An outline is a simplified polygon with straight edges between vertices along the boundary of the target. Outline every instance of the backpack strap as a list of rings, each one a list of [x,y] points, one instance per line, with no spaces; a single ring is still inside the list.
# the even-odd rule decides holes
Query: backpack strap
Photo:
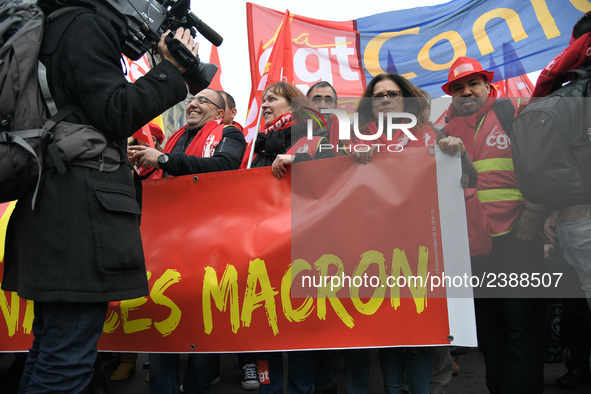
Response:
[[[515,115],[515,109],[513,105],[509,99],[497,99],[492,107],[494,111],[496,116],[504,130],[507,135],[510,139],[511,126]]]
[[[55,115],[58,111],[54,100],[50,92],[47,77],[47,70],[44,64],[40,61],[38,61],[38,79],[40,88],[48,111],[51,116]]]
[[[40,129],[34,129],[32,130],[28,130],[13,132],[4,132],[0,133],[0,143],[12,143],[16,144],[27,151],[32,157],[36,158],[38,173],[37,180],[32,199],[32,208],[34,209],[37,194],[41,178],[42,168],[42,159],[38,156],[32,146],[23,139],[28,138],[34,138],[38,137],[42,139],[51,138],[46,130]]]
[[[43,124],[42,129],[46,130],[50,132],[56,124],[60,122],[78,110],[78,106],[70,104],[60,110]],[[51,138],[48,142],[47,147],[48,152],[54,163],[59,174],[62,175],[66,173],[66,167],[60,155],[55,141]]]
[[[37,180],[31,201],[33,210],[34,210],[42,173],[42,157],[38,157],[35,151],[24,139],[35,138],[40,138],[47,149],[56,166],[57,171],[62,175],[66,172],[66,168],[57,148],[57,146],[50,131],[56,124],[77,110],[79,108],[74,105],[68,105],[61,110],[53,117],[47,121],[41,129],[24,130],[12,132],[6,132],[0,133],[0,142],[4,143],[9,142],[14,143],[26,150],[30,155],[36,159],[38,172]]]
[[[74,104],[68,104],[51,117],[52,118],[47,119],[42,128],[46,130],[51,131],[55,125],[63,120],[78,110],[80,108]]]

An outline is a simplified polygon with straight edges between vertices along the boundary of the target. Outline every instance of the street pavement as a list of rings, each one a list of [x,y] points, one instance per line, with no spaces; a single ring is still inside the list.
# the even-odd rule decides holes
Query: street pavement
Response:
[[[460,348],[458,353],[455,353],[453,357],[462,370],[458,375],[452,377],[448,393],[453,394],[486,394],[484,361],[480,352],[474,348]],[[241,388],[241,371],[238,365],[237,355],[224,353],[221,357],[221,381],[214,386],[213,393],[242,394],[249,393]],[[149,385],[146,381],[147,370],[142,369],[142,365],[147,359],[147,354],[140,354],[137,361],[136,372],[129,378],[123,381],[113,382],[108,379],[111,373],[106,373],[107,383],[112,394],[149,394]],[[543,394],[591,394],[591,384],[576,389],[568,390],[557,388],[553,383],[567,371],[563,363],[545,363],[544,389]],[[377,350],[372,350],[371,367],[371,393],[383,393],[382,380],[377,353]],[[340,352],[334,351],[333,357],[335,376],[339,393],[346,393],[343,358]],[[0,372],[6,369],[12,361],[12,354],[0,354]],[[10,387],[6,382],[0,381],[0,394],[12,394]],[[186,355],[181,355],[181,369],[183,369],[186,361]]]

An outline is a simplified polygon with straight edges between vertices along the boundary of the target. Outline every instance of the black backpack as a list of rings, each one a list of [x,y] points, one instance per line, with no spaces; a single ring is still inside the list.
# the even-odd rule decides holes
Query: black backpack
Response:
[[[116,170],[123,161],[124,154],[112,144],[97,130],[91,126],[68,123],[62,120],[77,111],[78,107],[74,105],[68,105],[58,111],[50,94],[44,67],[38,58],[45,27],[45,16],[35,2],[30,0],[8,0],[0,2],[0,203],[17,200],[33,189],[31,204],[34,209],[43,169],[49,167],[54,167],[62,176],[67,171],[66,164],[84,166],[101,171],[111,172]],[[72,7],[55,12],[55,15],[71,12]]]
[[[0,4],[0,203],[17,199],[34,186],[33,205],[41,177],[44,152],[48,151],[61,172],[66,172],[59,155],[50,130],[60,119],[55,118],[50,122],[46,122],[46,114],[38,79],[38,56],[44,28],[44,15],[36,4],[23,0],[9,0]],[[60,118],[64,118],[76,110],[70,107],[67,112],[61,112]]]
[[[591,81],[591,67],[570,71],[565,76],[574,76],[573,80],[547,96],[542,98],[535,98],[521,110],[513,122],[511,130],[511,139],[514,168],[520,190],[528,201],[558,208],[581,204],[591,204],[591,98],[589,85]]]

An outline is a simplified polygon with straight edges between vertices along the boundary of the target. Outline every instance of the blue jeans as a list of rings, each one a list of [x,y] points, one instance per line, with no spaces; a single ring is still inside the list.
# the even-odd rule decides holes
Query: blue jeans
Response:
[[[574,219],[562,220],[558,223],[556,233],[566,261],[576,270],[581,282],[581,285],[587,299],[588,303],[591,309],[591,218],[576,218]]]
[[[314,389],[315,365],[316,351],[292,351],[287,353],[288,357],[288,375],[287,390],[288,394],[312,394]],[[268,353],[257,353],[257,360],[267,360],[269,371],[269,384],[261,384],[259,390],[259,394],[277,394],[282,393],[283,379],[283,352],[270,352]]]
[[[174,353],[150,353],[149,358],[150,393],[159,394],[177,394],[179,391],[179,364],[180,354]],[[209,394],[212,390],[212,383],[217,367],[216,354],[189,354],[183,385],[184,392],[188,394]]]
[[[384,388],[386,394],[398,394],[402,393],[405,370],[408,380],[410,394],[430,394],[430,383],[432,367],[430,348],[426,347],[415,348],[411,347],[404,348],[383,348],[379,350],[381,368],[384,380]]]
[[[92,378],[97,354],[97,342],[102,332],[106,315],[108,303],[53,303],[35,302],[33,328],[34,339],[26,362],[19,389],[19,394],[50,393],[79,393],[86,387]]]

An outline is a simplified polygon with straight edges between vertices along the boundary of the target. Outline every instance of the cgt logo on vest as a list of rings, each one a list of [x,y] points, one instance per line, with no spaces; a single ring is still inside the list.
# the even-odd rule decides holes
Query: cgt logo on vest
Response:
[[[508,149],[510,145],[510,139],[502,130],[495,127],[491,133],[487,136],[486,143],[487,145],[493,147],[497,146],[497,149],[502,150]]]
[[[375,141],[380,139],[384,133],[384,129],[388,141],[393,141],[393,130],[401,130],[407,138],[414,141],[418,139],[409,130],[417,124],[417,120],[416,116],[410,113],[402,112],[389,112],[385,114],[386,123],[384,126],[384,115],[381,111],[378,115],[377,130],[374,134],[363,134],[359,129],[359,117],[357,111],[353,115],[351,124],[351,119],[347,112],[334,109],[321,109],[320,114],[331,114],[335,115],[339,123],[339,140],[351,141],[351,128],[357,140],[368,141]],[[369,151],[372,147],[376,147],[378,152],[382,151],[395,152],[401,152],[404,148],[402,144],[396,143],[387,144],[381,143],[367,143],[363,144],[352,144],[352,150],[358,152],[364,152]],[[336,149],[337,151],[347,149],[343,146],[334,146],[331,144],[320,144],[319,151]],[[307,119],[307,139],[311,140],[313,137],[313,119]],[[405,123],[394,123],[403,121]]]

